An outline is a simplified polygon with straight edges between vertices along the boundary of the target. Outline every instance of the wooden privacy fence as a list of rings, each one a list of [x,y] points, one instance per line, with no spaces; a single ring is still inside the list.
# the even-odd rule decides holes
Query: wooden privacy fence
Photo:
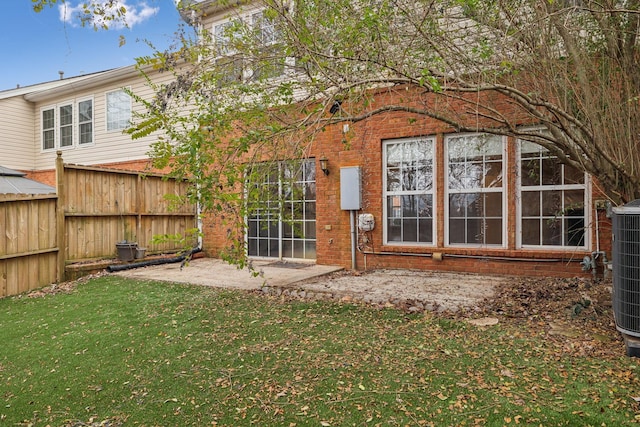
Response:
[[[196,226],[196,208],[192,205],[186,204],[174,207],[165,195],[182,196],[187,192],[187,184],[155,174],[64,164],[59,153],[56,164],[57,195],[35,196],[0,195],[0,260],[0,297],[17,294],[65,279],[65,265],[116,257],[116,244],[123,241],[134,242],[147,249],[147,254],[176,251],[185,248],[178,242],[153,243],[153,237],[160,235],[184,235]]]
[[[57,195],[31,196],[0,195],[0,272],[0,297],[17,294],[58,281],[58,270],[57,266],[59,249],[57,237],[56,213]]]

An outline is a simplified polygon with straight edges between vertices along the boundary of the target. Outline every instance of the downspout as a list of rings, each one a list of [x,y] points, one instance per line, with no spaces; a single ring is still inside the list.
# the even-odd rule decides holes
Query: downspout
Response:
[[[352,270],[356,271],[356,262],[357,240],[355,222],[355,217],[356,211],[351,209],[350,214],[350,221],[351,243],[351,258]]]

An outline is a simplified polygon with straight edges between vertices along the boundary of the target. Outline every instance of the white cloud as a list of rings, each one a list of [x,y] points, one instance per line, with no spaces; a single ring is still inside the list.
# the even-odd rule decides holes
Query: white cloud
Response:
[[[118,0],[114,1],[106,0],[93,0],[89,5],[93,5],[90,10],[100,9],[104,11],[104,15],[86,14],[85,9],[84,2],[80,2],[75,6],[69,1],[59,5],[59,14],[60,20],[74,26],[79,26],[84,18],[89,25],[95,25],[101,28],[105,23],[109,28],[116,29],[122,28],[126,25],[130,28],[150,18],[158,13],[160,7],[152,7],[143,2],[139,2],[129,6],[128,0]],[[123,16],[119,17],[117,12],[123,8],[125,12]]]

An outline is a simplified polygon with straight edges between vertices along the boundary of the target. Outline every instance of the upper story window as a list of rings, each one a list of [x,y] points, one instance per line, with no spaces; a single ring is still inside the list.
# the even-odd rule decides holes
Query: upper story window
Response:
[[[519,209],[520,245],[524,247],[586,247],[586,232],[587,212],[584,206],[589,206],[586,201],[588,196],[585,173],[573,167],[560,163],[558,159],[541,146],[530,142],[520,141],[520,188]]]
[[[78,138],[79,144],[89,144],[93,142],[93,101],[90,99],[81,101],[78,104]]]
[[[274,21],[266,16],[264,10],[251,15],[251,23],[256,37],[261,45],[266,46],[276,43],[279,39]]]
[[[60,147],[68,147],[73,145],[73,104],[68,104],[59,107],[59,135]]]
[[[241,23],[237,20],[231,20],[214,26],[214,38],[218,53],[221,56],[230,54],[232,50],[231,47],[231,40],[236,28],[238,28]]]
[[[43,150],[55,149],[55,136],[56,132],[55,123],[55,108],[46,108],[41,110],[41,118],[42,140],[42,146]]]
[[[130,126],[131,118],[131,97],[122,89],[106,93],[106,130],[109,131],[123,130]]]
[[[278,43],[280,38],[274,21],[267,16],[264,10],[262,10],[240,18],[217,24],[213,28],[213,35],[219,57],[216,62],[220,67],[219,87],[234,82],[274,78],[283,75],[285,68],[285,60],[282,47]],[[252,37],[252,42],[261,48],[256,49],[251,57],[239,58],[233,48],[235,41],[245,37]]]
[[[434,138],[414,138],[412,139],[386,141],[383,146],[384,153],[384,225],[384,240],[386,244],[401,243],[415,243],[433,244],[434,224]]]
[[[504,142],[502,137],[488,134],[454,135],[446,138],[447,181],[448,217],[445,233],[448,245],[504,246],[504,234],[505,208],[503,187],[504,155]]]
[[[93,142],[93,99],[85,99],[80,101],[71,101],[52,106],[45,107],[41,109],[41,137],[43,150],[52,150],[58,148],[70,148],[77,144],[85,144]]]

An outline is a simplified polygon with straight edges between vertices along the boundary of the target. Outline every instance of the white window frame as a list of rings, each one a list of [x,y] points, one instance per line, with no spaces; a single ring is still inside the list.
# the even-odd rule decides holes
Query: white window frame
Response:
[[[75,111],[75,106],[73,101],[68,101],[57,104],[56,109],[57,116],[56,117],[56,123],[57,139],[58,145],[60,149],[65,149],[73,147],[75,144],[75,133],[74,129],[75,119],[74,115]],[[70,116],[70,122],[62,124],[62,109],[71,107]],[[70,138],[70,142],[63,145],[64,141],[63,142],[64,137]],[[69,130],[70,134],[63,135],[63,130]]]
[[[76,121],[75,126],[77,134],[77,146],[82,147],[90,146],[95,144],[95,103],[93,97],[88,97],[79,99],[76,104]],[[80,113],[81,114],[80,104],[86,102],[91,102],[91,119],[88,121],[81,121]],[[82,142],[82,126],[90,123],[91,127],[91,140],[88,142]]]
[[[523,221],[523,189],[521,172],[522,170],[522,140],[517,140],[517,186],[516,217],[517,221],[516,228],[516,244],[519,249],[544,250],[588,250],[591,246],[591,213],[592,183],[589,175],[584,173],[584,184],[567,184],[551,185],[525,186],[531,191],[549,191],[584,190],[584,232],[583,245],[578,246],[556,245],[541,244],[539,245],[523,244],[523,237],[524,228]],[[564,178],[564,164],[562,173]],[[561,214],[560,218],[564,217]]]
[[[238,81],[237,76],[240,75],[242,81],[247,81],[255,77],[256,72],[241,59],[234,58],[236,51],[228,46],[231,38],[226,34],[227,28],[238,22],[242,22],[254,31],[257,24],[265,20],[264,16],[265,8],[257,8],[242,14],[212,24],[213,43],[218,46],[217,51],[216,62],[223,64],[229,64],[229,71],[234,74],[227,78],[221,79],[221,86],[226,82]],[[280,42],[280,37],[274,25],[266,26],[261,24],[259,30],[259,36],[265,49],[268,49],[276,45]],[[276,79],[287,74],[287,69],[291,64],[287,57],[281,73],[267,78],[270,79]],[[265,41],[266,28],[271,28],[270,35]],[[240,61],[240,73],[235,73],[237,66],[237,61]]]
[[[56,105],[49,105],[40,108],[40,138],[41,142],[40,145],[41,151],[47,151],[56,150],[57,146],[57,107]],[[53,111],[53,126],[45,128],[44,125],[44,113],[48,111]],[[45,131],[52,132],[53,136],[53,147],[45,147]]]
[[[126,93],[125,89],[130,89],[128,88],[121,88],[105,92],[105,131],[109,133],[116,132],[121,132],[126,129],[131,125],[132,113],[133,113],[132,104],[132,100],[130,95]],[[110,113],[109,108],[109,96],[117,93],[122,93],[126,95],[128,99],[129,103],[128,110],[129,116],[127,120],[127,124],[124,126],[121,124],[122,118],[119,117],[113,120],[110,120],[110,115],[116,112]],[[118,125],[116,127],[110,128],[110,124]],[[118,115],[122,114],[119,110],[117,113]]]
[[[81,102],[91,101],[92,114],[94,110],[93,98],[88,97],[77,100],[73,99],[57,103],[58,104],[47,105],[40,108],[40,151],[43,152],[55,150],[69,150],[82,145],[91,145],[89,144],[80,144],[80,133],[79,128],[80,124],[79,115],[79,106]],[[44,119],[44,113],[48,111],[53,112],[53,126],[45,128]],[[63,124],[62,121],[62,110],[65,108],[71,108],[70,117],[71,121]],[[45,132],[50,132],[53,137],[53,147],[45,147]],[[92,130],[91,139],[93,144],[94,117],[92,116],[91,120],[92,126]],[[67,139],[67,143],[63,146],[63,131]]]
[[[508,241],[508,216],[507,195],[509,192],[509,185],[507,177],[508,166],[507,147],[506,137],[479,133],[458,133],[454,134],[446,135],[444,141],[444,165],[445,170],[444,175],[444,187],[445,191],[444,198],[444,210],[445,216],[444,220],[445,242],[445,247],[493,248],[499,249],[507,247]],[[458,189],[452,189],[449,171],[450,169],[450,155],[449,148],[452,139],[459,138],[466,138],[482,136],[486,135],[489,137],[500,138],[501,146],[502,179],[500,187],[473,187]],[[501,232],[501,244],[473,243],[450,243],[451,234],[450,225],[450,196],[453,194],[465,194],[470,193],[483,195],[491,193],[501,193],[501,219],[502,223]],[[485,161],[483,156],[483,167]],[[483,214],[482,218],[487,218]]]
[[[407,138],[384,140],[382,146],[382,152],[383,162],[382,166],[383,204],[383,244],[391,246],[408,246],[431,247],[437,245],[437,199],[436,195],[437,179],[436,144],[436,140],[435,136]],[[431,143],[431,158],[432,180],[430,189],[422,190],[388,190],[388,166],[387,149],[390,145],[412,143],[410,142],[425,141]],[[432,203],[431,205],[432,215],[431,242],[408,241],[396,240],[389,241],[388,228],[389,219],[388,210],[388,198],[396,196],[398,197],[407,196],[421,196],[430,194]],[[402,179],[402,172],[400,171],[400,179]]]

